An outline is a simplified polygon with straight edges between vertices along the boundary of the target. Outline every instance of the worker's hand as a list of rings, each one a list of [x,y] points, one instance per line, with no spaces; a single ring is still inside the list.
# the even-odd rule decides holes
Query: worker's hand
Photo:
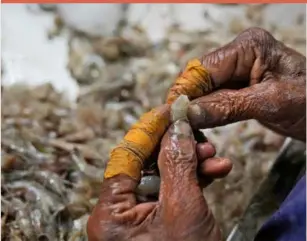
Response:
[[[197,177],[198,159],[202,158],[202,171],[211,175],[216,176],[218,173],[225,174],[232,168],[230,162],[225,160],[215,161],[212,157],[215,151],[211,144],[205,143],[197,145],[194,139],[190,125],[186,121],[180,120],[171,125],[162,140],[158,161],[161,178],[161,182],[159,199],[155,202],[137,204],[135,193],[138,183],[137,181],[123,174],[118,175],[104,180],[102,187],[100,198],[89,219],[87,229],[89,241],[107,240],[114,240],[123,241],[127,240],[154,241],[193,241],[197,240],[214,241],[221,241],[221,233],[211,213],[205,200]]]
[[[213,92],[210,94],[194,100],[191,105],[189,116],[192,126],[198,129],[203,128],[207,128],[224,125],[235,122],[250,119],[256,119],[273,130],[281,134],[305,141],[306,135],[306,57],[287,47],[282,43],[276,40],[271,34],[264,30],[259,28],[251,28],[241,33],[235,40],[223,47],[211,53],[204,55],[201,59],[202,64],[208,71],[212,80]]]

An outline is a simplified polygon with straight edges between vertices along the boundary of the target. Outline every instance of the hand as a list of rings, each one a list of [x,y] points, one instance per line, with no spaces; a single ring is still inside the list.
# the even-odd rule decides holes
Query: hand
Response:
[[[155,202],[137,204],[135,193],[138,182],[135,180],[123,174],[105,179],[102,185],[101,196],[89,219],[87,227],[88,237],[90,241],[115,240],[121,241],[130,240],[150,240],[181,241],[196,240],[217,241],[221,240],[221,233],[210,211],[202,193],[197,176],[197,169],[205,175],[213,177],[221,175],[225,175],[231,170],[231,165],[230,161],[223,159],[218,160],[212,157],[215,153],[214,147],[208,143],[196,144],[192,132],[191,128],[187,122],[181,120],[172,124],[162,139],[161,148],[159,155],[158,162],[161,178],[161,182],[159,199]],[[199,164],[197,161],[197,157],[202,160]]]
[[[271,34],[264,30],[259,28],[250,28],[239,35],[235,40],[223,47],[213,52],[203,56],[201,59],[202,65],[207,69],[210,74],[214,91],[210,94],[194,100],[189,111],[189,118],[193,127],[197,129],[207,128],[224,125],[239,121],[251,119],[256,119],[266,126],[280,134],[288,136],[304,141],[306,141],[306,58],[297,52],[287,47],[282,43],[276,40]]]

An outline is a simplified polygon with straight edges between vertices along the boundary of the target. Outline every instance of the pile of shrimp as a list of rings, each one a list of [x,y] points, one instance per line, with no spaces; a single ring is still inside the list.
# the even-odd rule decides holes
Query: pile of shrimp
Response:
[[[50,85],[44,85],[31,90],[22,86],[15,86],[8,89],[4,88],[2,94],[2,156],[1,169],[2,173],[1,194],[2,240],[64,240],[77,241],[86,240],[85,226],[89,213],[96,202],[102,179],[106,157],[109,151],[105,146],[112,147],[112,143],[116,143],[116,139],[97,138],[101,135],[104,120],[102,113],[93,107],[89,108],[80,107],[73,111],[60,94],[56,93]]]

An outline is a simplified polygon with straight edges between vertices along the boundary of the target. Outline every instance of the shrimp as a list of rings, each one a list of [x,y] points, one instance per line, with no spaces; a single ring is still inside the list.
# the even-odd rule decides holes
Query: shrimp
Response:
[[[16,221],[20,229],[25,236],[30,240],[35,240],[36,237],[34,229],[30,218],[29,211],[27,207],[23,207],[18,209],[16,215]]]
[[[78,166],[79,170],[87,176],[95,180],[102,180],[103,178],[104,171],[103,169],[99,169],[94,166],[87,164],[83,157],[82,158],[81,154],[78,149],[75,148],[72,153],[72,158],[76,165]]]
[[[13,173],[9,174],[4,174],[4,177],[6,181],[14,181],[21,180],[26,178],[28,179],[32,179],[36,181],[50,190],[56,193],[61,196],[63,196],[65,192],[65,188],[64,181],[60,176],[53,172],[47,170],[39,171],[31,170],[27,170],[29,171],[14,171]]]
[[[50,241],[55,239],[55,229],[56,231],[55,223],[52,216],[48,216],[38,208],[34,207],[31,211],[30,214],[31,222],[37,236],[38,240]]]
[[[46,170],[42,171],[35,171],[34,174],[34,179],[40,183],[44,186],[48,187],[47,188],[61,196],[64,196],[66,189],[64,183],[64,181],[60,176],[53,172]]]
[[[73,221],[73,226],[70,234],[69,237],[68,241],[81,241],[86,240],[86,231],[85,229],[87,221],[89,217],[89,215],[87,214],[78,219]]]
[[[26,190],[27,194],[26,192],[25,198],[29,201],[35,201],[35,202],[39,204],[44,212],[48,214],[52,211],[56,211],[61,209],[65,207],[64,206],[56,196],[46,190],[39,184],[34,182],[28,181],[14,181],[16,182],[9,183],[5,185],[6,188],[11,189],[22,189]],[[33,199],[33,194],[34,196],[34,200]]]

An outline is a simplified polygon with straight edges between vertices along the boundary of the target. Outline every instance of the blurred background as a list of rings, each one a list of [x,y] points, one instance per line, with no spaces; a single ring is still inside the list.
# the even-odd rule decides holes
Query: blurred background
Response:
[[[2,191],[2,226],[3,240],[10,240],[14,237],[21,237],[13,240],[35,240],[38,236],[51,240],[85,240],[84,224],[92,207],[96,201],[101,180],[96,179],[103,171],[110,151],[123,137],[125,133],[141,114],[163,103],[167,90],[180,70],[188,60],[211,51],[227,43],[246,28],[255,26],[267,29],[278,39],[305,55],[306,47],[306,4],[96,4],[2,4],[2,53],[1,57],[2,87]],[[285,138],[261,127],[255,120],[203,131],[209,140],[217,146],[217,155],[229,157],[234,163],[234,168],[227,178],[215,182],[204,192],[213,211],[227,236],[242,213],[254,191],[268,171]],[[30,219],[33,225],[24,227],[23,219]],[[70,154],[75,147],[81,154],[77,157]]]

